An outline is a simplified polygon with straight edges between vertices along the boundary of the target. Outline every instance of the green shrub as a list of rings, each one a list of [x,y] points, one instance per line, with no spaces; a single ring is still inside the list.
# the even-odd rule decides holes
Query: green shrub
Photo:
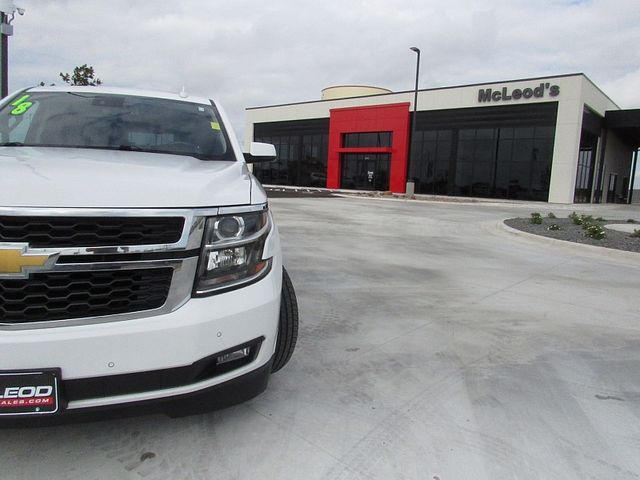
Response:
[[[634,229],[634,232],[629,236],[636,238],[640,238],[640,229]]]
[[[540,213],[534,212],[535,213],[531,213],[530,223],[535,224],[542,224],[542,217]]]
[[[568,218],[576,225],[581,225],[582,223],[582,221],[581,216],[579,216],[575,211],[569,215]]]
[[[557,224],[552,224],[547,227],[547,230],[552,231],[562,230],[561,229],[561,227]]]
[[[637,222],[633,219],[627,219],[627,221],[625,222],[630,223],[635,223]]]
[[[556,219],[557,217],[551,212],[549,213],[548,213],[547,217],[550,219]]]
[[[585,231],[585,236],[593,239],[600,240],[604,238],[605,238],[606,234],[605,229],[602,227],[598,225],[594,225],[592,224],[587,227]]]
[[[573,223],[577,225],[581,225],[583,229],[585,229],[594,224],[593,221],[594,223],[593,217],[590,215],[581,215],[576,219],[578,220],[574,219]]]

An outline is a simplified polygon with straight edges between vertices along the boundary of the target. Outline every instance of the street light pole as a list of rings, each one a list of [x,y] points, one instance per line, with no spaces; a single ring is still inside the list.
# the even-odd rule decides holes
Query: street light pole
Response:
[[[632,172],[630,178],[630,188],[628,194],[628,202],[630,205],[633,201],[633,195],[635,184],[634,186],[636,175],[636,169],[640,150],[636,149],[633,156],[632,165]]]
[[[416,71],[414,95],[413,116],[411,128],[410,145],[410,152],[409,161],[407,167],[407,178],[408,176],[409,170],[412,163],[415,162],[415,148],[414,143],[417,119],[417,112],[418,92],[419,78],[420,58],[421,50],[414,46],[409,49],[417,54]],[[415,190],[415,186],[412,180],[407,180],[406,193],[408,195],[413,195]]]

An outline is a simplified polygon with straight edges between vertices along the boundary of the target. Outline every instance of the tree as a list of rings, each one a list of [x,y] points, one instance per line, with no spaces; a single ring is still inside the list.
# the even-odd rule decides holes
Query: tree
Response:
[[[60,72],[60,76],[64,82],[74,86],[97,86],[103,84],[100,79],[95,77],[94,67],[84,64],[83,65],[75,67],[72,74]]]

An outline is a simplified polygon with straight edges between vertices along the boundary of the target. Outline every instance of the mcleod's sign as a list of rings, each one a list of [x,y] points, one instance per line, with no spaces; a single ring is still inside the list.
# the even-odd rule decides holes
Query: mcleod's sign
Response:
[[[529,87],[522,89],[519,88],[511,89],[505,86],[500,89],[487,88],[483,88],[478,91],[478,103],[500,102],[525,99],[551,97],[557,97],[560,92],[560,87],[546,82],[534,87]]]

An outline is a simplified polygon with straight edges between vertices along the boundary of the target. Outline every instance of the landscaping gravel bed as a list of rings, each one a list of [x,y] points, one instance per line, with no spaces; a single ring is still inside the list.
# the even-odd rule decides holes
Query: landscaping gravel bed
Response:
[[[599,240],[590,238],[585,236],[585,232],[581,225],[575,225],[570,218],[561,218],[551,219],[543,216],[542,224],[532,224],[529,218],[514,218],[506,220],[504,223],[510,227],[526,232],[556,239],[634,252],[640,252],[640,237],[632,237],[631,234],[607,229],[605,238]],[[592,223],[602,226],[611,223],[625,223],[618,220],[606,220],[604,221],[593,221]],[[560,230],[548,230],[548,227],[553,224],[559,225]],[[640,230],[640,222],[636,227]]]

